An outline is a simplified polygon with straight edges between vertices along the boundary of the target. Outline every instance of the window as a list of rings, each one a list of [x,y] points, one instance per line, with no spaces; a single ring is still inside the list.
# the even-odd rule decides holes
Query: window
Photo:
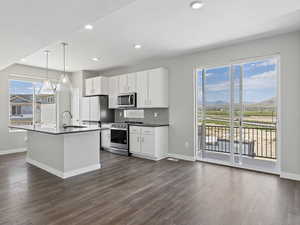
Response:
[[[36,81],[18,80],[9,80],[9,119],[10,125],[16,125],[20,126],[25,125],[31,125],[35,124],[40,125],[51,127],[56,127],[56,96],[52,93],[46,93],[40,92],[42,86],[42,82],[40,80]]]
[[[197,94],[196,107],[196,132],[198,136],[198,150],[197,157],[202,160],[216,160],[236,166],[245,166],[251,168],[260,168],[260,170],[271,168],[276,168],[278,152],[277,107],[278,73],[279,57],[276,56],[268,58],[255,59],[250,61],[238,62],[234,64],[211,68],[202,68],[197,71],[196,94]]]
[[[33,123],[33,96],[34,92],[33,87],[33,83],[31,82],[14,80],[10,80],[9,83],[9,88],[10,96],[9,94],[10,102],[10,112],[9,117],[11,126],[12,125],[32,125]]]

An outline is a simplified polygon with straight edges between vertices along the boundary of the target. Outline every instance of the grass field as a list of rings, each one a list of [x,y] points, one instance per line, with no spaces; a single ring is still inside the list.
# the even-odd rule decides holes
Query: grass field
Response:
[[[276,112],[272,111],[246,111],[242,114],[245,116],[276,116]],[[229,116],[229,112],[225,111],[209,110],[210,111],[206,111],[207,116],[208,115],[223,116]],[[197,111],[200,113],[202,112]]]
[[[245,111],[243,114],[243,121],[246,123],[242,125],[248,127],[260,127],[260,126],[256,124],[262,124],[267,126],[270,125],[274,125],[276,122],[276,113],[273,111]],[[229,126],[229,122],[230,118],[229,112],[224,111],[210,110],[206,112],[206,118],[205,122],[208,124],[214,125],[218,125]],[[200,112],[198,113],[199,117],[198,123],[202,123],[201,112]],[[236,117],[238,118],[239,116],[237,113]],[[253,125],[252,125],[248,123],[253,123]]]

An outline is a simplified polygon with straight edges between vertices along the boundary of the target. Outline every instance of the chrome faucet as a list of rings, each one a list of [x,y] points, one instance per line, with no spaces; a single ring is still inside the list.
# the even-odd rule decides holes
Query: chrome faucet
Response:
[[[63,119],[67,119],[66,114],[68,114],[70,118],[70,120],[73,118],[72,113],[69,111],[64,111],[62,114]],[[68,124],[63,123],[63,127],[68,126]]]

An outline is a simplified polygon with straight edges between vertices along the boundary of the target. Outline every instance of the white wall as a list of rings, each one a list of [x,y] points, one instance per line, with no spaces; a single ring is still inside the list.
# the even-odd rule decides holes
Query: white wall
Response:
[[[299,130],[300,120],[300,103],[299,99],[300,93],[300,31],[288,34],[241,43],[229,46],[168,59],[147,61],[137,65],[116,70],[100,71],[100,74],[109,75],[125,73],[162,66],[169,70],[169,116],[170,120],[169,143],[169,152],[189,156],[194,156],[194,108],[193,69],[198,65],[199,67],[206,66],[227,64],[238,59],[277,54],[281,55],[281,93],[282,103],[281,107],[282,119],[281,123],[282,131],[282,154],[281,163],[283,172],[300,174],[300,134]],[[185,148],[185,141],[190,143],[189,147]]]
[[[0,155],[1,152],[13,149],[24,148],[26,147],[25,139],[26,137],[26,132],[9,132],[8,126],[9,122],[9,99],[8,80],[10,75],[19,75],[42,78],[46,78],[46,73],[44,69],[35,67],[21,65],[19,64],[15,64],[8,67],[0,72]],[[58,71],[49,71],[49,78],[58,78],[62,73]]]

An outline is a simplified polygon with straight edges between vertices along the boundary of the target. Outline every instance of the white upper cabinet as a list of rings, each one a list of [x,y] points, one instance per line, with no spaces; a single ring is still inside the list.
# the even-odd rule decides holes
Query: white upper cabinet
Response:
[[[148,102],[148,71],[142,71],[137,73],[137,107],[140,108],[145,108],[149,105]]]
[[[109,108],[113,108],[111,109],[117,108],[117,97],[119,93],[119,76],[113,76],[115,77],[110,77],[109,80]]]
[[[137,86],[136,81],[137,83],[137,77],[136,73],[128,73],[130,74],[125,74],[117,76],[119,79],[119,93],[123,94],[126,93],[136,92]]]
[[[159,69],[155,69],[148,71],[148,98],[150,107],[168,108],[168,73],[166,69],[162,68],[157,68]]]
[[[85,80],[85,94],[86,96],[103,95],[108,95],[108,78],[98,76],[100,77],[89,78]]]
[[[109,108],[118,108],[117,101],[117,96],[120,94],[135,92],[137,93],[137,108],[168,108],[168,71],[162,67],[155,69],[133,73],[126,74],[115,76],[108,78]],[[90,87],[95,88],[95,85],[87,79],[86,82],[86,87]],[[95,95],[97,94],[87,92],[87,96]]]
[[[93,79],[94,78],[88,78],[90,79],[86,79],[85,82],[85,95],[87,96],[89,96],[93,95],[94,90]]]
[[[137,90],[137,77],[136,73],[129,73],[131,74],[127,74],[127,81],[128,91],[129,93],[134,92],[138,91]]]
[[[128,93],[128,78],[127,73],[126,75],[122,75],[118,76],[119,78],[119,93]]]
[[[137,73],[137,108],[168,108],[168,74],[167,69],[161,68],[145,71]]]

